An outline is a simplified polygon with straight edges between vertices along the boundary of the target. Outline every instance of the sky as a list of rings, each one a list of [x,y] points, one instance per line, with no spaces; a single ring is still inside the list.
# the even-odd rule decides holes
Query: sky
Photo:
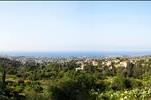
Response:
[[[118,50],[151,50],[151,1],[106,1],[12,1],[14,2],[6,1],[1,1],[0,4],[0,52],[7,51],[87,51]]]

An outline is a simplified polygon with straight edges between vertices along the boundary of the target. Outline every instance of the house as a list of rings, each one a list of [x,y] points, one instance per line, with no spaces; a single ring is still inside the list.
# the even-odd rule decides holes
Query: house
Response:
[[[92,65],[94,66],[98,66],[98,62],[96,61],[92,61]]]
[[[124,62],[120,62],[120,67],[125,67],[126,68],[128,64],[127,65],[127,61],[122,61]]]
[[[76,71],[80,70],[84,70],[84,66],[86,66],[82,63],[80,67],[76,68]]]

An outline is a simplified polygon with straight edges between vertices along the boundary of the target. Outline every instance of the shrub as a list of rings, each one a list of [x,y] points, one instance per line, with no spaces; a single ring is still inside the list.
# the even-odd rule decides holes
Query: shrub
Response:
[[[121,90],[125,88],[125,86],[124,81],[125,81],[123,77],[119,76],[116,76],[113,80],[111,84],[111,88],[114,90]]]

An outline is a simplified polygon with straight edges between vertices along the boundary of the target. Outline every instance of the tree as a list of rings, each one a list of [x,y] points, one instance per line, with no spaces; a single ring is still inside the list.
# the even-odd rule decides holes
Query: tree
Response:
[[[95,79],[91,74],[85,73],[81,73],[74,72],[69,74],[73,74],[71,75],[66,75],[62,78],[58,80],[52,81],[49,87],[49,91],[51,99],[54,100],[95,100],[95,96],[93,94],[92,96],[91,90],[94,89],[95,83]]]
[[[4,88],[6,85],[6,70],[10,63],[10,60],[6,58],[0,58],[0,64],[2,68],[2,82]]]

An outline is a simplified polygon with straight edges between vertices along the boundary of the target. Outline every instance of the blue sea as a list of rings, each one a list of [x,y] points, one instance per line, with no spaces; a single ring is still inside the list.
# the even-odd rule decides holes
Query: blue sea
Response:
[[[60,57],[60,56],[64,57],[68,57],[72,56],[79,57],[83,56],[90,57],[98,57],[103,56],[101,57],[106,56],[140,56],[151,55],[151,51],[103,51],[97,52],[99,51],[95,52],[94,51],[92,52],[0,52],[0,55],[16,56],[25,56],[40,57],[38,56],[43,57]]]

